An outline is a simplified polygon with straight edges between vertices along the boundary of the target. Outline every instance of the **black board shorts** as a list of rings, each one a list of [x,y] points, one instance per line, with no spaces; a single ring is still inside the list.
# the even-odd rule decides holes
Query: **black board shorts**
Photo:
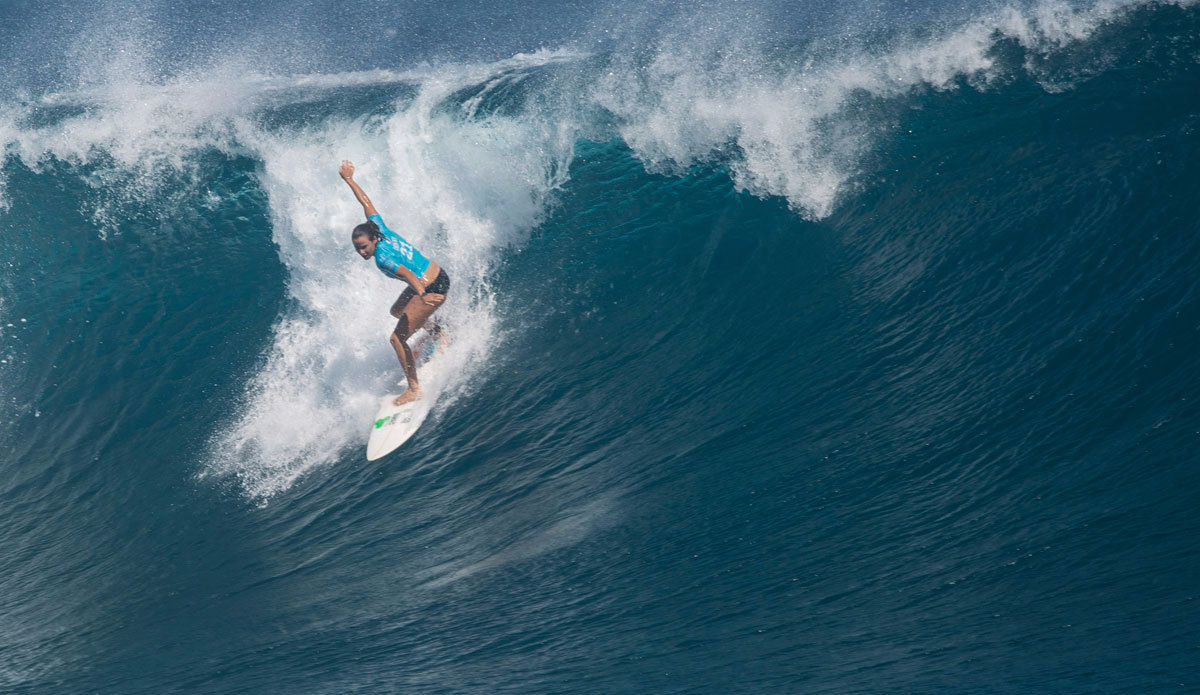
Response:
[[[426,285],[425,294],[435,294],[446,295],[450,285],[449,277],[444,269],[440,267],[439,273],[433,282]]]

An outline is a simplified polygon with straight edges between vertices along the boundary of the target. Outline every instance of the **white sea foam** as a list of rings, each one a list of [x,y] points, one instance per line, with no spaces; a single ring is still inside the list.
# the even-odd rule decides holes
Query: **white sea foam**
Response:
[[[417,99],[401,105],[380,124],[361,120],[328,123],[301,135],[245,132],[238,135],[263,161],[262,182],[270,198],[274,237],[290,273],[289,290],[299,309],[280,321],[272,353],[248,387],[243,413],[214,439],[212,472],[237,474],[250,494],[263,499],[286,487],[311,468],[334,460],[345,448],[363,444],[381,389],[402,377],[386,337],[395,323],[386,312],[403,287],[385,278],[351,251],[348,231],[362,218],[362,211],[335,171],[342,157],[355,161],[358,179],[386,221],[451,273],[453,291],[437,316],[454,338],[443,372],[455,375],[442,393],[429,389],[443,404],[469,383],[498,333],[487,277],[504,247],[522,238],[540,219],[546,195],[559,184],[574,141],[535,120],[487,119],[467,122],[436,110],[451,91],[487,80],[497,66],[486,69],[468,68],[421,77]],[[529,56],[513,60],[536,63],[549,56]]]
[[[740,44],[721,41],[718,55],[711,44],[691,36],[667,37],[648,63],[620,53],[592,89],[593,99],[617,116],[619,133],[651,170],[672,173],[710,162],[726,162],[737,187],[758,196],[782,196],[799,213],[816,220],[830,214],[859,170],[865,153],[878,141],[881,129],[890,127],[859,111],[860,96],[890,100],[922,90],[950,90],[965,82],[982,88],[1003,77],[996,72],[995,48],[1001,41],[1014,40],[1033,57],[1069,48],[1140,3],[1103,1],[1084,8],[1053,0],[1021,8],[1007,7],[962,23],[922,32],[919,38],[897,34],[882,45],[862,44],[814,51],[789,66],[761,54],[751,37]],[[1048,89],[1059,90],[1070,84],[1043,72],[1030,60],[1024,68]]]
[[[15,125],[12,117],[8,112],[9,105],[0,104],[0,213],[9,209],[11,202],[7,194],[7,181],[2,164],[7,157],[10,143],[18,141],[18,129]]]

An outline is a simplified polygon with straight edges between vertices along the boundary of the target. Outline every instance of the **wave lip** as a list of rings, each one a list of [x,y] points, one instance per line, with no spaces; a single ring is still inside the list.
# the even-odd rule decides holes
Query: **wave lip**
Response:
[[[850,189],[870,152],[895,128],[900,115],[923,91],[946,91],[968,86],[984,89],[1013,80],[1012,65],[1001,59],[1001,46],[1015,41],[1024,55],[1017,67],[1048,90],[1060,91],[1104,69],[1103,60],[1056,72],[1048,58],[1085,50],[1098,31],[1159,3],[1100,2],[1082,8],[1061,2],[1043,2],[1020,8],[1009,6],[963,22],[893,30],[882,35],[812,42],[793,54],[769,53],[750,37],[716,49],[689,36],[670,37],[646,60],[635,54],[616,54],[592,91],[592,98],[616,116],[618,132],[652,171],[679,175],[694,166],[725,165],[738,189],[763,197],[783,197],[794,210],[812,219],[826,218]],[[1194,2],[1166,3],[1190,8]]]

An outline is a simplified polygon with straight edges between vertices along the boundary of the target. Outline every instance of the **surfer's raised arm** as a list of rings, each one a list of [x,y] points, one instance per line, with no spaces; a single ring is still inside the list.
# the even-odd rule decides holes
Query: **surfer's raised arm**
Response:
[[[343,160],[339,169],[339,173],[343,179],[350,187],[359,203],[363,206],[364,214],[368,218],[378,213],[369,198],[359,185],[353,180],[353,176],[355,169],[353,164],[347,160]]]

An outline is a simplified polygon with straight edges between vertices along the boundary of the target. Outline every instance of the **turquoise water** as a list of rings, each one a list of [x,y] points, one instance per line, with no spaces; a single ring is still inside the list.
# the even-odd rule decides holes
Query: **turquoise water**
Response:
[[[458,11],[305,5],[307,57],[255,38],[255,24],[288,11],[218,3],[173,20],[156,4],[77,9],[79,43],[62,62],[36,60],[33,43],[62,41],[19,25],[45,8],[9,7],[0,125],[0,397],[0,690],[11,692],[515,693],[1190,692],[1197,687],[1198,486],[1200,285],[1200,16],[1193,4],[991,6],[974,12],[861,5],[839,17],[816,8],[657,5],[619,20],[621,6],[493,8],[464,21]],[[389,307],[401,290],[352,252],[348,233],[362,213],[336,173],[345,157],[389,224],[451,272],[452,294],[439,314],[454,339],[426,426],[395,454],[368,464],[363,453],[377,399],[402,377],[388,343]],[[316,65],[364,15],[379,18],[379,40],[344,63]],[[223,42],[183,41],[188,25],[204,35],[240,28]],[[421,20],[422,41],[385,30]],[[470,39],[485,17],[493,40]]]

